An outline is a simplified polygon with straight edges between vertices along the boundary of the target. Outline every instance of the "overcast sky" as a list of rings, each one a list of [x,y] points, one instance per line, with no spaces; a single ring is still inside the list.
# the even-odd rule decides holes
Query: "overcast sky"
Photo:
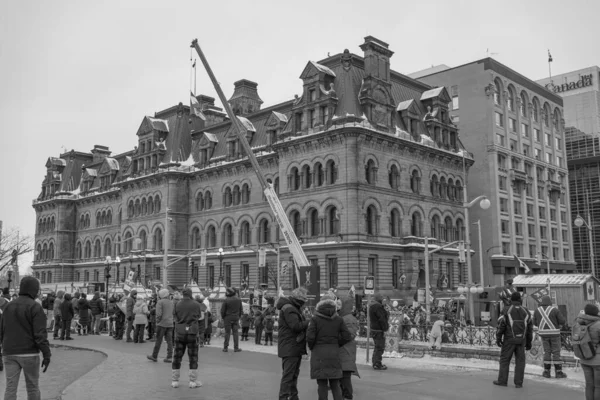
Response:
[[[197,37],[227,97],[231,95],[234,81],[244,78],[258,82],[259,94],[267,106],[290,99],[303,88],[299,77],[308,60],[319,60],[348,48],[353,53],[362,54],[359,46],[368,34],[386,42],[395,53],[391,60],[392,68],[402,73],[411,73],[437,64],[460,65],[490,55],[527,77],[538,79],[548,76],[547,51],[551,51],[554,61],[551,68],[556,74],[600,64],[600,48],[594,40],[600,30],[597,24],[600,2],[594,0],[460,1],[435,0],[431,1],[206,1],[99,1],[4,1],[0,6],[0,113],[2,145],[0,158],[2,193],[0,212],[5,227],[19,227],[23,233],[35,234],[35,216],[31,201],[39,195],[47,158],[66,150],[90,151],[95,144],[107,145],[115,154],[131,149],[137,142],[136,132],[144,116],[189,100],[190,80],[190,41]],[[197,92],[217,97],[208,77],[198,61]]]

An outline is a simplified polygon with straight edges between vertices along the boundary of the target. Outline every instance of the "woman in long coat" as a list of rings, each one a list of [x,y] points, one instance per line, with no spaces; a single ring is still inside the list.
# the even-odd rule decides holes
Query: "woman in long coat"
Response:
[[[328,385],[331,389],[334,400],[343,400],[340,382],[343,375],[340,354],[340,347],[351,341],[352,337],[344,321],[337,313],[335,300],[331,296],[325,295],[315,308],[315,312],[309,324],[306,336],[308,346],[311,350],[311,379],[316,379],[318,384],[318,400],[328,400]]]
[[[82,293],[78,303],[79,303],[79,323],[83,330],[83,334],[87,336],[89,329],[89,325],[91,321],[90,318],[90,310],[89,304],[86,298],[86,294]]]
[[[339,298],[337,302],[340,308],[338,312],[342,318],[353,339],[340,348],[340,359],[342,367],[343,375],[341,383],[342,392],[344,399],[353,399],[353,389],[351,379],[352,375],[359,376],[356,364],[356,359],[357,347],[355,339],[358,334],[360,328],[359,323],[352,313],[354,300],[347,296]]]

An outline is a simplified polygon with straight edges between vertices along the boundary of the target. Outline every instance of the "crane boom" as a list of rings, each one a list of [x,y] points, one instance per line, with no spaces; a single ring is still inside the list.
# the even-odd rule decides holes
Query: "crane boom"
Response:
[[[300,244],[272,185],[268,183],[250,146],[246,138],[246,130],[240,120],[236,117],[221,88],[207,60],[198,43],[198,39],[194,39],[191,45],[197,52],[227,113],[237,133],[240,142],[255,172],[281,231],[285,241],[295,261],[298,283],[300,286],[300,281],[299,266],[310,266],[309,262]],[[278,264],[277,269],[281,268]]]

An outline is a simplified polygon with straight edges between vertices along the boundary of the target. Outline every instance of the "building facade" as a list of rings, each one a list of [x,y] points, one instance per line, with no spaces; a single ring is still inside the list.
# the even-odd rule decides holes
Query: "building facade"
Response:
[[[487,58],[464,65],[430,74],[419,72],[419,80],[431,85],[449,86],[452,99],[451,114],[458,127],[468,150],[475,155],[475,163],[467,184],[470,196],[487,195],[493,204],[489,210],[473,209],[472,221],[480,221],[485,283],[495,285],[502,284],[504,279],[524,271],[518,268],[514,255],[522,258],[535,273],[545,272],[548,264],[553,273],[563,273],[574,270],[571,219],[570,214],[562,98],[491,58]],[[472,249],[477,249],[477,230],[473,229],[471,239]],[[478,250],[473,257],[474,266],[480,263]]]
[[[448,103],[452,100],[444,87],[433,87],[400,74],[390,69],[391,51],[386,43],[369,36],[361,46],[362,56],[345,51],[319,62],[308,62],[301,74],[301,96],[264,109],[254,81],[236,81],[230,104],[247,129],[246,136],[267,179],[273,184],[311,264],[320,266],[320,287],[361,288],[365,275],[375,275],[378,289],[397,298],[412,298],[418,287],[424,287],[425,276],[423,236],[433,236],[437,245],[464,239],[463,190],[466,170],[473,164],[471,155],[462,150],[457,128],[449,117]],[[175,263],[166,270],[169,283],[181,285],[195,278],[201,287],[213,287],[221,274],[228,286],[265,284],[274,289],[278,266],[282,275],[278,286],[291,290],[296,284],[290,254],[279,237],[279,230],[230,120],[209,96],[197,96],[204,109],[205,121],[195,116],[182,104],[144,118],[137,132],[139,146],[128,152],[113,156],[107,147],[97,146],[89,153],[72,151],[48,159],[41,195],[33,203],[37,217],[36,245],[38,252],[33,269],[44,285],[51,286],[56,282],[74,282],[74,286],[101,285],[105,282],[104,264],[106,256],[120,257],[120,267],[112,270],[112,279],[122,280],[130,268],[138,272],[143,282],[162,279],[164,248]],[[454,245],[436,253],[429,266],[432,287],[448,291],[465,282],[467,274]],[[266,249],[266,267],[258,266],[258,248]]]

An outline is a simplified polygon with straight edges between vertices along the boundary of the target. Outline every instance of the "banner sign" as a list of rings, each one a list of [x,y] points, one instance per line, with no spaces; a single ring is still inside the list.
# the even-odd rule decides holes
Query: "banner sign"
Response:
[[[299,266],[300,274],[300,285],[304,287],[308,290],[308,299],[314,301],[312,305],[316,305],[320,300],[320,266],[316,265],[312,265],[308,266]]]

